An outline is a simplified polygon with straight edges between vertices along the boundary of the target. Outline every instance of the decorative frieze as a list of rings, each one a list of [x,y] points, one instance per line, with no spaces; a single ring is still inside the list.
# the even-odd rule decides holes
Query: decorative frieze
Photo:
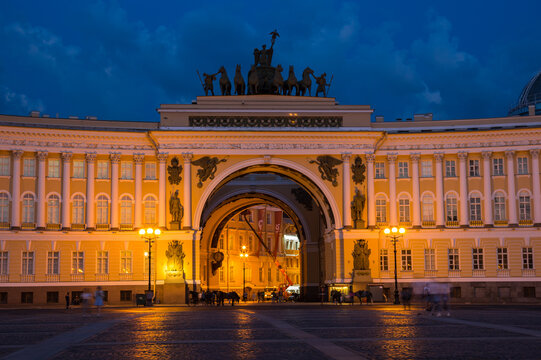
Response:
[[[269,116],[262,116],[258,117],[250,116],[189,116],[189,125],[192,127],[252,127],[258,128],[279,127],[289,127],[300,128],[307,127],[311,128],[334,127],[342,127],[342,116],[277,116],[273,117]]]

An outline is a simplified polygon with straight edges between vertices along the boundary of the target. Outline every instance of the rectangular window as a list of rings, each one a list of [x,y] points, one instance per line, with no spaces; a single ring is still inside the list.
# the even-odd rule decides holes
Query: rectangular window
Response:
[[[523,268],[524,269],[532,269],[534,268],[533,259],[533,252],[531,247],[527,247],[529,248],[522,248]]]
[[[426,270],[436,270],[436,264],[435,249],[431,248],[424,249],[425,271]]]
[[[484,265],[483,250],[482,248],[474,248],[472,249],[473,261],[473,270],[482,270],[484,269]]]
[[[411,271],[412,269],[412,260],[411,249],[403,249],[402,251],[401,249],[402,265],[402,271]]]
[[[446,215],[447,221],[451,222],[458,221],[458,215],[457,198],[455,197],[451,197],[451,196],[447,198],[446,203]]]
[[[267,213],[266,216],[266,223],[267,225],[271,225],[272,223],[272,213]]]
[[[259,270],[259,282],[263,282],[263,267],[260,267]]]
[[[224,271],[222,266],[219,270],[219,280],[220,282],[224,282],[225,280],[224,275]]]
[[[10,157],[3,156],[5,157],[0,157],[0,176],[9,176],[10,174]]]
[[[276,281],[280,281],[280,276],[281,274],[280,269],[277,268],[276,271]]]
[[[458,249],[448,249],[448,262],[449,270],[459,270],[459,254]]]
[[[498,248],[497,251],[497,255],[498,269],[503,270],[509,269],[508,268],[508,249],[506,248]]]
[[[47,303],[58,303],[59,301],[59,292],[55,291],[57,292],[47,292]]]
[[[536,287],[532,286],[530,287],[523,287],[523,296],[527,298],[536,298]]]
[[[506,219],[506,213],[505,208],[506,206],[505,201],[505,197],[504,197],[500,195],[495,195],[494,198],[494,220],[499,221],[505,221]]]
[[[481,199],[478,197],[471,197],[470,200],[470,220],[473,221],[481,221]]]
[[[472,177],[479,177],[480,175],[480,164],[479,160],[469,160],[469,176]]]
[[[32,304],[33,302],[33,292],[21,292],[21,303],[24,304]]]
[[[525,175],[529,173],[528,168],[528,158],[526,157],[518,157],[517,160],[517,171],[519,175]]]
[[[84,272],[84,252],[80,251],[76,251],[72,253],[72,266],[71,273],[74,274],[83,274]]]
[[[267,248],[270,250],[272,250],[272,236],[268,236],[267,239]]]
[[[422,199],[422,220],[428,222],[434,221],[434,209],[433,198],[429,195],[424,195]]]
[[[8,252],[6,251],[0,251],[0,274],[4,275],[8,274],[9,267],[8,266]]]
[[[402,222],[410,222],[410,206],[409,199],[399,199],[399,221]]]
[[[121,179],[129,180],[133,179],[133,173],[132,171],[133,167],[133,163],[130,161],[122,161],[121,164]]]
[[[224,249],[224,235],[222,234],[220,234],[219,241],[219,249]]]
[[[232,283],[233,282],[235,281],[234,274],[234,266],[230,266],[229,271],[229,279]]]
[[[267,279],[268,283],[271,283],[272,281],[272,270],[269,266],[268,270],[268,274],[266,275],[268,275]]]
[[[145,179],[148,180],[155,180],[156,178],[156,163],[152,162],[145,162]]]
[[[48,177],[51,178],[59,178],[60,176],[60,159],[57,159],[52,158],[48,159]]]
[[[73,160],[73,178],[84,178],[85,174],[84,168],[85,164],[85,161],[83,160]]]
[[[493,161],[493,175],[496,176],[502,176],[504,175],[504,171],[503,158],[494,158]]]
[[[384,179],[385,177],[385,163],[383,162],[375,162],[375,178],[378,179]]]
[[[36,175],[36,162],[35,158],[24,158],[23,161],[23,176],[28,177],[35,177]]]
[[[408,162],[404,162],[400,161],[398,163],[398,167],[399,171],[398,176],[400,178],[408,178],[409,176],[409,170],[408,166],[409,166]]]
[[[422,160],[421,165],[421,177],[432,177],[432,160]]]
[[[388,257],[388,250],[386,249],[380,249],[380,270],[383,271],[387,271],[389,270]]]
[[[531,219],[531,209],[530,196],[526,194],[519,194],[519,220],[524,221],[532,220]]]
[[[132,291],[130,290],[121,290],[120,293],[120,301],[131,301],[132,299]]]
[[[108,179],[109,177],[109,162],[107,161],[98,161],[97,164],[97,178],[100,179]]]
[[[108,251],[98,251],[97,254],[97,273],[100,274],[108,274]]]
[[[52,275],[58,275],[59,273],[59,252],[57,251],[50,251],[48,252],[47,261],[47,274]]]
[[[128,250],[122,250],[121,253],[121,257],[120,272],[125,274],[129,274],[132,273],[132,251]]]
[[[32,251],[24,251],[22,254],[22,274],[25,275],[34,275],[34,252]]]
[[[445,176],[448,177],[456,177],[456,162],[453,160],[446,160],[445,163]]]
[[[385,223],[387,222],[386,217],[386,200],[384,199],[376,199],[376,222],[381,223]]]

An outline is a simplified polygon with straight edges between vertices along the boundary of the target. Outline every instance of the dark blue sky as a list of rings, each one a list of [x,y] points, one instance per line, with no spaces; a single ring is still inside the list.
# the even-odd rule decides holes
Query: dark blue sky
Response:
[[[343,104],[368,104],[387,119],[412,117],[414,113],[433,112],[436,119],[470,118],[504,116],[530,78],[541,69],[541,40],[539,26],[541,2],[535,1],[350,1],[210,1],[125,1],[22,0],[0,2],[0,113],[26,115],[32,109],[53,115],[97,116],[101,119],[142,120],[158,120],[155,109],[162,103],[189,103],[204,92],[195,71],[211,73],[224,64],[232,80],[236,64],[241,64],[245,75],[253,59],[253,49],[270,43],[269,32],[277,27],[280,35],[275,45],[273,64],[294,65],[298,78],[307,65],[318,74],[325,72],[334,79],[329,94]]]

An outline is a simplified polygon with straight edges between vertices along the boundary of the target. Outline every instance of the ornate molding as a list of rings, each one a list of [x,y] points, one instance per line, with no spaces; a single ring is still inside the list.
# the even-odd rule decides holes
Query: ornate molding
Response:
[[[370,153],[366,154],[366,159],[367,163],[373,163],[375,160],[375,154],[373,153]]]
[[[193,153],[189,152],[186,152],[182,153],[182,156],[185,163],[190,163],[193,157]]]
[[[156,156],[158,161],[161,163],[167,162],[169,154],[167,153],[158,153]]]
[[[268,165],[269,164],[270,164],[271,159],[271,155],[264,155],[263,158],[264,163]]]
[[[461,151],[457,153],[458,158],[461,160],[467,160],[468,156],[468,152],[464,151]]]
[[[181,174],[183,169],[182,165],[179,164],[179,160],[176,156],[171,159],[171,165],[167,167],[168,174],[169,172],[168,180],[171,185],[175,184],[178,185],[182,179]]]
[[[24,152],[23,150],[12,150],[12,155],[14,160],[20,160]]]
[[[483,159],[485,159],[490,160],[492,157],[492,152],[490,151],[482,151],[482,153],[481,154]]]
[[[37,157],[39,161],[44,161],[46,160],[48,156],[48,152],[46,151],[39,151],[36,153],[36,157]]]
[[[533,160],[537,160],[539,155],[540,150],[538,149],[531,149],[530,152],[530,154]]]
[[[444,153],[438,152],[439,153],[434,153],[434,157],[437,163],[438,162],[442,162],[444,158]]]
[[[61,153],[62,162],[71,162],[73,154],[70,152],[65,152]]]
[[[315,163],[318,165],[318,169],[323,180],[327,180],[331,182],[334,187],[338,186],[337,178],[338,174],[338,169],[333,168],[343,163],[343,161],[335,158],[329,155],[322,155],[318,156],[316,160],[309,160],[309,164]]]
[[[193,164],[200,167],[197,172],[197,176],[199,177],[199,181],[197,185],[200,189],[202,187],[204,182],[209,178],[214,179],[215,172],[217,171],[217,164],[221,163],[226,161],[226,159],[219,159],[216,157],[212,157],[206,156],[199,159],[191,162]]]
[[[418,153],[412,153],[411,155],[410,153],[410,158],[413,163],[418,163],[420,159],[420,154]]]
[[[351,158],[352,154],[348,152],[349,153],[342,153],[341,155],[341,159],[345,162],[349,162]]]
[[[333,127],[342,127],[343,118],[340,116],[261,116],[257,117],[251,116],[189,116],[189,126],[194,127],[245,127],[266,128],[273,127],[292,127],[297,128],[308,127],[312,128]]]
[[[121,158],[121,154],[119,153],[111,153],[110,156],[110,162],[113,164],[118,164]]]
[[[352,178],[355,184],[361,184],[361,186],[365,179],[365,176],[366,166],[362,161],[362,160],[360,156],[356,156],[354,162],[351,166],[352,176]]]
[[[388,154],[387,157],[387,159],[390,164],[394,164],[397,159],[397,155],[395,154]]]
[[[96,158],[97,158],[97,154],[95,153],[86,153],[85,156],[87,163],[91,163],[95,162]]]
[[[136,165],[140,165],[143,164],[145,155],[140,153],[138,153],[133,155],[133,158]]]
[[[505,150],[505,155],[507,159],[514,159],[514,157],[515,151],[513,150],[507,150],[506,152]]]

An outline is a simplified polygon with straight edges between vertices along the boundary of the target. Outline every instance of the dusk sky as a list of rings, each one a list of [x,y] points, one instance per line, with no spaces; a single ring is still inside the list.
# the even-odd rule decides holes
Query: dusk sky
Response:
[[[253,50],[264,44],[270,45],[270,31],[277,29],[280,35],[274,47],[273,65],[282,64],[286,79],[288,66],[293,65],[298,78],[307,65],[318,75],[326,71],[328,81],[333,77],[329,95],[341,104],[372,105],[375,115],[384,115],[386,120],[411,117],[416,113],[433,112],[435,119],[473,118],[505,116],[530,78],[541,69],[541,32],[538,27],[541,2],[537,1],[291,1],[141,1],[5,0],[0,2],[0,114],[27,115],[32,109],[54,116],[97,116],[101,119],[158,121],[157,109],[161,103],[190,103],[204,92],[195,71],[213,73],[224,65],[232,81],[236,64],[241,64],[245,78],[253,59]]]

